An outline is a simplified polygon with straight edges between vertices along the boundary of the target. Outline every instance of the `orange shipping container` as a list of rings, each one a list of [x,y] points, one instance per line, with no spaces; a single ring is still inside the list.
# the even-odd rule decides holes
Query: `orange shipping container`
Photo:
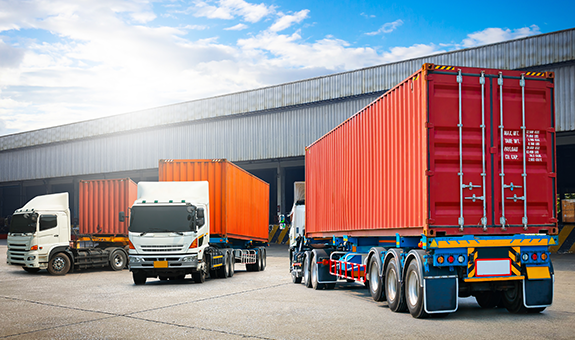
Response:
[[[226,237],[232,239],[267,241],[269,232],[269,185],[265,182],[226,160],[159,160],[159,181],[209,181],[210,217],[209,215],[211,237]]]
[[[130,178],[118,179],[90,180],[80,181],[79,194],[80,201],[79,228],[80,234],[128,235],[128,219],[124,222],[119,222],[119,212],[123,211],[128,215],[129,209],[137,198],[137,186]]]

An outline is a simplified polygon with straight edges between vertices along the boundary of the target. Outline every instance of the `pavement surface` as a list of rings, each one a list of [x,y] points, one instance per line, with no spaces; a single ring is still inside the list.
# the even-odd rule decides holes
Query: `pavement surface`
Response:
[[[236,265],[235,277],[223,279],[208,279],[204,284],[195,284],[190,277],[179,281],[162,281],[151,279],[143,286],[135,286],[128,270],[116,272],[109,269],[80,271],[63,276],[51,276],[45,271],[30,275],[20,268],[6,265],[6,240],[0,240],[0,339],[232,339],[250,338],[255,339],[423,339],[575,339],[575,254],[553,255],[556,276],[554,304],[540,314],[520,315],[509,314],[505,309],[482,310],[472,298],[459,298],[459,311],[443,318],[415,319],[408,313],[392,313],[385,302],[374,302],[366,289],[355,283],[341,283],[333,290],[316,291],[291,282],[286,246],[273,245],[268,249],[267,268],[262,272],[245,272],[244,265]]]

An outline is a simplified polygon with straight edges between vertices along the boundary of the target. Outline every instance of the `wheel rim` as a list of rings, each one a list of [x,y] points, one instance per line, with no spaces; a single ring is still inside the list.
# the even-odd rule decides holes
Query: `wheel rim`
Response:
[[[407,293],[408,291],[408,297],[409,303],[413,306],[417,305],[419,298],[418,293],[419,295],[419,282],[417,273],[415,271],[411,271],[408,277],[408,283],[407,281],[408,288]]]
[[[311,277],[312,283],[315,282],[317,282],[316,265],[315,261],[313,261],[311,267]]]
[[[65,262],[63,258],[61,257],[56,257],[53,262],[53,267],[56,271],[60,271],[64,269],[65,265]]]
[[[377,290],[380,284],[379,281],[380,277],[379,276],[379,269],[376,262],[375,261],[371,263],[370,271],[370,275],[369,280],[370,278],[370,284],[372,292],[378,291]]]
[[[396,286],[396,284],[397,276],[394,268],[391,268],[388,275],[389,276],[387,280],[387,296],[388,296],[390,301],[396,300],[395,299],[397,293]]]
[[[121,267],[123,264],[123,259],[121,255],[120,254],[116,254],[114,258],[114,262],[116,267]]]

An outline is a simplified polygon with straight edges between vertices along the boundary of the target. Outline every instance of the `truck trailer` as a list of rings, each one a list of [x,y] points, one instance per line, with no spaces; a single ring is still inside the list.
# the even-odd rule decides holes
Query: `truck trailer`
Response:
[[[266,249],[269,231],[269,185],[226,160],[159,160],[159,182],[139,182],[138,187],[138,198],[132,208],[129,235],[130,240],[129,261],[135,285],[143,285],[149,277],[164,279],[184,279],[189,273],[196,283],[203,283],[207,277],[227,278],[234,275],[236,263],[244,264],[247,271],[260,271],[266,268]]]
[[[10,226],[8,237],[7,263],[21,267],[28,272],[34,273],[46,268],[51,275],[64,275],[70,271],[108,266],[117,271],[121,270],[127,266],[127,247],[128,243],[127,224],[117,221],[118,212],[127,210],[136,197],[136,184],[129,179],[116,179],[80,181],[79,188],[79,224],[77,228],[71,225],[68,192],[37,196],[31,200],[23,207],[15,211]]]
[[[296,238],[290,249],[290,269],[293,281],[315,289],[332,289],[339,280],[354,282],[367,286],[374,301],[386,301],[393,312],[409,311],[414,318],[454,312],[458,309],[458,297],[474,296],[482,308],[506,307],[511,313],[540,312],[552,304],[554,276],[553,267],[549,258],[549,247],[557,244],[555,132],[553,73],[500,70],[425,64],[422,68],[306,148],[305,217],[305,234]]]

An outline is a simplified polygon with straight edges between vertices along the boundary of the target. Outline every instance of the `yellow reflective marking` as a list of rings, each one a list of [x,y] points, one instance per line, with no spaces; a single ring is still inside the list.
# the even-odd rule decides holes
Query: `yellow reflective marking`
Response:
[[[550,251],[554,253],[558,251],[560,247],[571,233],[575,227],[575,225],[564,225],[560,232],[558,236],[559,240],[559,241],[558,245],[550,247]]]
[[[510,276],[508,277],[495,277],[475,278],[464,278],[465,283],[466,282],[480,282],[499,281],[505,281],[518,280],[522,280],[526,277],[524,276]]]
[[[216,259],[224,257],[222,256],[224,255],[221,255],[213,257],[213,259]]]
[[[548,246],[551,238],[542,238],[540,239],[527,239],[505,240],[471,240],[449,241],[441,241],[437,242],[437,244],[435,240],[430,244],[430,247],[443,248],[449,248],[472,247],[493,247],[516,246]]]
[[[549,267],[526,267],[528,280],[529,279],[549,279],[550,277]]]

